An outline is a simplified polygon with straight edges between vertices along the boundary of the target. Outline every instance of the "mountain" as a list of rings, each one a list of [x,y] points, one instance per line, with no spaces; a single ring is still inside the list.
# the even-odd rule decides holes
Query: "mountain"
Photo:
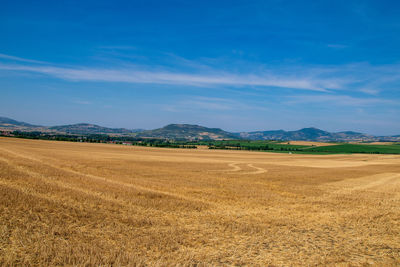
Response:
[[[239,133],[239,137],[252,140],[284,140],[319,141],[363,141],[374,140],[374,136],[367,135],[360,133],[349,131],[344,132],[332,133],[326,131],[310,127],[312,128],[304,128],[300,130],[294,131],[286,131],[282,130],[270,131],[263,131],[249,132]]]
[[[288,138],[293,138],[293,140],[313,140],[330,139],[331,135],[329,132],[325,131],[315,128],[303,128],[303,129],[296,131],[291,131],[287,132],[287,138],[286,138],[288,141]]]
[[[49,127],[50,130],[56,130],[54,131],[70,134],[129,134],[135,132],[132,130],[130,130],[122,128],[109,128],[100,126],[93,124],[84,123],[80,123],[78,124],[66,125]]]
[[[283,139],[281,138],[286,132],[283,130],[275,130],[271,131],[264,131],[246,132],[242,132],[237,134],[240,138],[252,140],[270,140]]]
[[[0,117],[0,130],[7,131],[20,131],[31,132],[35,131],[42,132],[58,134],[77,134],[81,135],[96,134],[108,134],[125,135],[129,135],[137,132],[144,131],[139,129],[135,130],[130,130],[122,128],[110,128],[99,126],[94,124],[82,123],[69,125],[65,125],[49,127],[37,125],[33,125],[28,123],[18,121],[8,118],[4,117]]]
[[[388,136],[374,136],[352,131],[346,131],[333,133],[315,128],[305,128],[295,131],[274,130],[272,131],[259,131],[235,133],[228,132],[218,128],[208,128],[203,126],[186,124],[171,124],[161,128],[152,130],[131,129],[119,128],[110,128],[92,124],[84,123],[46,127],[47,126],[34,125],[4,117],[0,117],[0,131],[21,131],[30,132],[34,131],[55,134],[73,134],[78,135],[101,134],[125,136],[144,138],[175,139],[176,140],[211,140],[234,139],[261,140],[287,140],[316,141],[327,142],[331,141],[338,142],[365,141],[395,141],[400,142],[400,135]]]
[[[8,118],[4,117],[0,117],[0,131],[21,131],[30,132],[34,131],[43,132],[47,132],[49,131],[46,127],[38,125],[34,125],[24,122],[18,121]]]
[[[141,132],[135,135],[136,137],[149,138],[161,138],[174,139],[197,140],[211,140],[234,139],[238,139],[238,135],[224,131],[218,128],[209,128],[197,125],[183,124],[171,124],[161,128],[153,130],[149,130]]]
[[[350,140],[348,141],[357,140],[367,140],[374,139],[374,136],[356,132],[350,131],[345,131],[343,132],[333,133],[331,137],[337,140]]]
[[[42,127],[40,126],[34,125],[27,123],[18,121],[8,118],[4,117],[0,117],[0,127],[8,128],[19,127]]]

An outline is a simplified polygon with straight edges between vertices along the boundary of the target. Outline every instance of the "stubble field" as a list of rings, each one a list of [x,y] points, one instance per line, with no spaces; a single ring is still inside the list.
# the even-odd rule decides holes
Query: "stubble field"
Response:
[[[114,145],[73,143],[0,138],[0,265],[106,265],[243,265],[278,266],[317,265],[366,266],[372,264],[380,266],[400,266],[400,155],[323,155],[279,154],[260,152],[152,148]]]

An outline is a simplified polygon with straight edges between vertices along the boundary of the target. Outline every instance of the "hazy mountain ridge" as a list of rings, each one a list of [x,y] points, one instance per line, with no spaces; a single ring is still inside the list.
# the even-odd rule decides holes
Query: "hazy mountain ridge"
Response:
[[[130,130],[123,128],[109,128],[93,124],[83,123],[77,123],[79,124],[66,125],[49,127],[49,129],[54,130],[60,132],[64,132],[70,134],[128,134],[136,132],[134,130]]]
[[[135,136],[139,137],[177,139],[196,140],[214,140],[233,139],[237,139],[238,137],[236,134],[227,132],[221,129],[217,128],[209,128],[197,125],[181,124],[171,124],[164,127],[157,129],[140,132]]]
[[[78,135],[101,134],[129,136],[141,138],[177,139],[194,140],[217,140],[238,139],[261,140],[284,140],[317,141],[326,142],[333,141],[337,142],[366,141],[400,141],[400,135],[390,136],[377,136],[369,135],[352,131],[346,131],[333,133],[315,128],[305,128],[295,131],[274,130],[270,131],[259,131],[234,133],[225,131],[219,128],[210,128],[198,125],[184,124],[170,124],[164,127],[152,130],[117,128],[110,128],[88,123],[83,123],[46,127],[47,126],[34,125],[4,117],[0,117],[0,130],[5,131],[35,131],[59,134],[73,134]]]
[[[380,138],[393,138],[391,137],[378,137],[361,133],[350,131],[348,131],[333,133],[310,127],[312,128],[305,128],[295,131],[286,131],[282,130],[270,131],[265,131],[247,132],[239,133],[240,137],[247,139],[254,140],[288,140],[311,141],[371,141],[376,140]]]
[[[5,117],[0,117],[0,126],[3,127],[13,127],[17,126],[28,127],[42,127],[40,126],[34,125],[27,123],[18,121]]]

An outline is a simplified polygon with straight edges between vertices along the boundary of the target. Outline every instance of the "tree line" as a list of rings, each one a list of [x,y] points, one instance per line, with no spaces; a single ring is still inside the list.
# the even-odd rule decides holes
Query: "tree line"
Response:
[[[64,134],[55,134],[39,132],[33,132],[11,131],[13,132],[0,131],[0,136],[4,136],[11,137],[28,139],[47,140],[61,141],[76,142],[99,143],[111,143],[125,145],[147,146],[152,147],[180,148],[196,149],[198,146],[191,144],[187,144],[183,142],[178,143],[173,141],[160,139],[150,139],[138,138],[126,136],[111,136],[103,134],[78,135]]]

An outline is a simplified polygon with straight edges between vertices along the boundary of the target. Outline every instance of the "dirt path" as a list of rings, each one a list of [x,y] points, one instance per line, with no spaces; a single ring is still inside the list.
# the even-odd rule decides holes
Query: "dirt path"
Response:
[[[239,166],[239,164],[244,165],[245,165],[248,167],[255,169],[255,171],[245,172],[237,173],[240,174],[261,174],[267,172],[267,170],[263,168],[254,166],[253,164],[237,163],[230,163],[227,165],[231,168],[230,169],[220,170],[211,170],[208,172],[238,172],[243,171],[243,168]]]
[[[243,173],[241,174],[259,174],[266,173],[268,170],[265,169],[260,167],[257,167],[252,164],[247,164],[247,166],[253,168],[257,170],[255,171]]]

